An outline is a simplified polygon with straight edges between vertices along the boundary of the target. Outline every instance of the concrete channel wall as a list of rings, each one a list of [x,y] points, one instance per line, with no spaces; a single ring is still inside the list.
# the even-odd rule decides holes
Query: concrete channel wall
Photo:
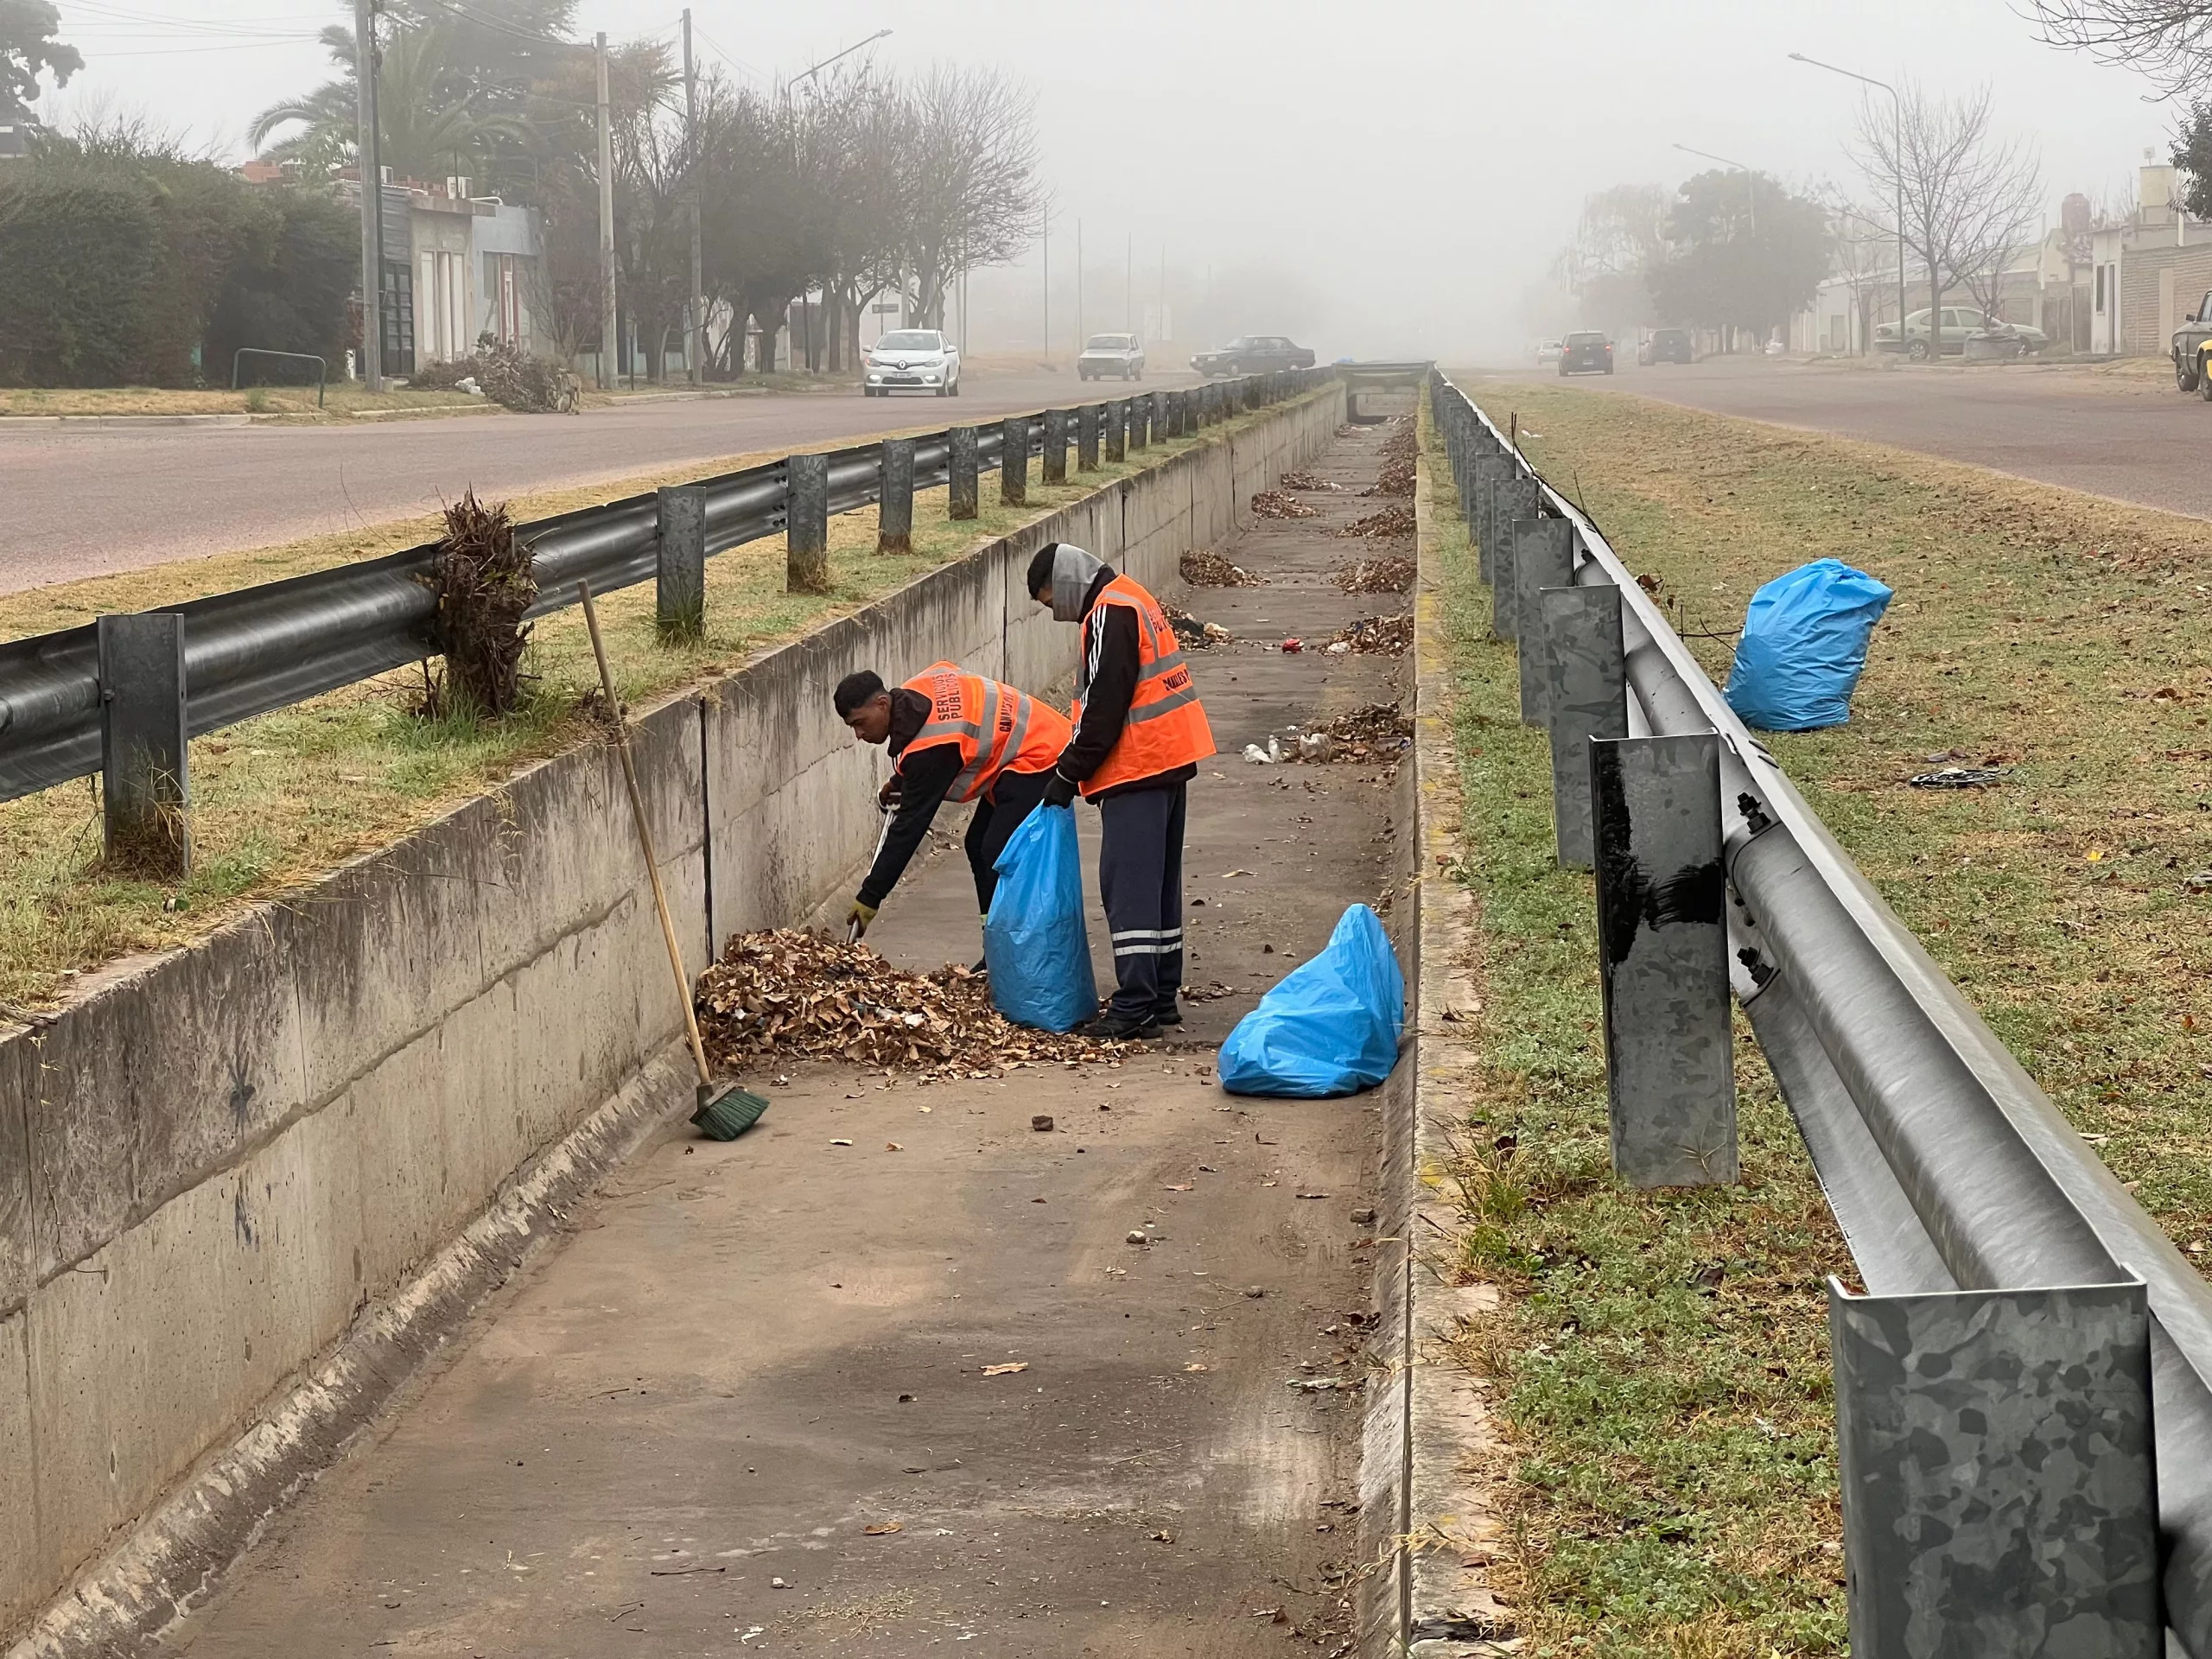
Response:
[[[160,1503],[166,1541],[139,1533],[109,1570],[42,1620],[25,1651],[66,1652],[74,1633],[151,1629],[300,1478],[334,1454],[350,1426],[337,1395],[373,1406],[430,1341],[410,1327],[488,1288],[606,1160],[690,1098],[678,1014],[612,753],[599,746],[560,755],[303,892],[259,907],[201,943],[105,971],[53,1021],[0,1040],[0,1639],[12,1634]],[[1050,622],[1021,590],[1027,559],[1046,541],[1076,541],[1154,585],[1172,581],[1180,554],[1227,537],[1255,493],[1324,448],[1344,416],[1343,390],[1333,385],[1120,480],[639,719],[632,730],[642,785],[689,963],[734,931],[797,922],[845,887],[874,842],[880,753],[855,744],[830,707],[836,679],[861,666],[899,680],[944,657],[1038,691],[1064,688],[1074,671],[1076,630]]]

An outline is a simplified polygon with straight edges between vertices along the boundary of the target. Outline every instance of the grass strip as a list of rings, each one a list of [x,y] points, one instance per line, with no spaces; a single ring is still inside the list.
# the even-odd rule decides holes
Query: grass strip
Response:
[[[1491,1572],[1534,1655],[1738,1656],[1844,1652],[1841,1559],[1822,1277],[1847,1262],[1792,1122],[1740,1020],[1738,1041],[1742,1182],[1734,1187],[1639,1194],[1611,1179],[1592,879],[1554,864],[1547,739],[1519,722],[1514,651],[1487,638],[1489,604],[1433,434],[1428,475],[1451,645],[1461,798],[1459,869],[1479,910],[1480,1065],[1457,1125],[1460,1150],[1443,1175],[1461,1208],[1460,1266],[1465,1278],[1503,1290],[1497,1313],[1468,1328],[1457,1347],[1465,1363],[1491,1382],[1511,1446],[1514,1474],[1502,1503],[1509,1547]]]
[[[54,1005],[85,974],[127,954],[175,946],[206,933],[243,906],[308,882],[347,860],[378,849],[535,762],[581,741],[592,728],[579,705],[597,683],[581,616],[572,608],[539,620],[524,657],[524,692],[517,711],[500,721],[419,718],[424,681],[419,667],[397,671],[194,740],[190,757],[195,869],[181,886],[121,876],[102,864],[97,778],[0,804],[0,1019]],[[707,563],[707,633],[697,644],[671,646],[658,639],[650,582],[598,599],[612,668],[624,700],[640,703],[721,673],[1110,483],[1281,412],[1248,414],[1199,436],[1160,443],[1063,486],[1030,481],[1028,506],[1000,506],[995,478],[985,476],[977,520],[948,521],[944,488],[917,493],[912,556],[879,557],[873,506],[830,520],[831,592],[819,596],[784,592],[785,540],[775,537],[720,554]],[[436,529],[415,522],[349,540],[336,538],[105,577],[10,597],[0,606],[0,625],[22,632],[75,625],[105,609],[143,608],[213,590],[211,574],[258,582],[342,562],[346,545],[365,557],[428,539]],[[569,493],[578,506],[649,486],[631,481]],[[555,496],[516,504],[517,518],[566,510]],[[718,463],[653,477],[667,483],[727,469]]]

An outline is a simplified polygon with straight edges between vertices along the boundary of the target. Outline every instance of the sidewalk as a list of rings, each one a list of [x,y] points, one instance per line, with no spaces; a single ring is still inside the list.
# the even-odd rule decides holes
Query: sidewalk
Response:
[[[753,1078],[774,1102],[757,1131],[720,1147],[676,1126],[606,1185],[569,1235],[493,1300],[363,1446],[283,1518],[168,1645],[197,1659],[400,1654],[512,1656],[713,1654],[1273,1655],[1294,1631],[1321,1654],[1349,1652],[1363,1395],[1291,1383],[1360,1375],[1372,1255],[1381,1102],[1237,1102],[1212,1084],[1213,1048],[1266,985],[1321,945],[1345,903],[1376,900],[1389,878],[1389,791],[1371,766],[1259,767],[1238,758],[1245,743],[1394,695],[1400,660],[1321,655],[1317,645],[1351,617],[1404,608],[1400,595],[1341,595],[1326,572],[1371,549],[1324,532],[1382,504],[1347,491],[1316,520],[1262,524],[1222,550],[1272,583],[1172,597],[1241,638],[1192,660],[1223,752],[1193,785],[1185,880],[1192,984],[1226,983],[1235,994],[1190,1005],[1180,1039],[1123,1062],[928,1086],[806,1063]],[[973,893],[954,823],[892,899],[870,940],[906,966],[978,955]],[[1358,486],[1372,479],[1382,428],[1348,435],[1313,470]],[[1103,924],[1093,915],[1101,986],[1111,983]],[[1315,648],[1288,657],[1273,643],[1294,632]]]

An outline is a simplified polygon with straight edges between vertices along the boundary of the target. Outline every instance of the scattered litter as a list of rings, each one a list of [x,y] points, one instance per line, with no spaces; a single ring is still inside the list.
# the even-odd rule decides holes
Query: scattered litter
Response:
[[[1255,517],[1276,519],[1312,518],[1319,516],[1319,510],[1305,504],[1279,489],[1258,492],[1251,498],[1250,507]]]
[[[1281,650],[1287,654],[1296,654],[1303,651],[1303,641],[1296,637],[1286,637],[1281,643]]]
[[[1271,735],[1265,748],[1255,743],[1248,743],[1243,752],[1243,759],[1249,763],[1266,765],[1280,764],[1283,757],[1280,743],[1274,736]]]
[[[1249,877],[1256,875],[1256,872],[1249,868],[1236,868],[1223,873],[1222,880],[1233,879],[1242,877]]]
[[[1392,423],[1392,429],[1377,450],[1382,462],[1376,484],[1360,493],[1365,496],[1409,496],[1413,494],[1416,474],[1417,442],[1411,416],[1401,416]]]
[[[1325,763],[1333,759],[1336,747],[1332,737],[1325,732],[1300,734],[1296,740],[1295,759],[1300,762],[1308,764]]]
[[[1257,1286],[1248,1286],[1243,1293],[1248,1299],[1257,1300],[1263,1299],[1266,1294],[1264,1287]]]
[[[1357,1389],[1361,1385],[1360,1378],[1326,1377],[1295,1378],[1288,1380],[1287,1386],[1294,1390],[1309,1393]]]
[[[1413,619],[1410,614],[1402,614],[1360,618],[1339,630],[1332,639],[1332,648],[1339,644],[1356,653],[1378,653],[1401,657],[1411,645],[1413,636]]]
[[[772,1577],[769,1586],[773,1589],[785,1589],[790,1587],[785,1580],[780,1577]]]
[[[1125,1235],[1125,1243],[1134,1245],[1144,1245],[1150,1242],[1148,1236],[1141,1230],[1132,1230]]]
[[[982,1368],[982,1375],[988,1376],[1017,1374],[1026,1371],[1029,1367],[1027,1362],[1015,1362],[1002,1364],[987,1365]]]
[[[1194,1190],[1194,1184],[1164,1184],[1163,1190],[1176,1192],[1187,1192]]]
[[[850,1147],[855,1143],[849,1138],[837,1138],[831,1141],[830,1144],[834,1147]]]
[[[1230,630],[1219,624],[1205,621],[1172,605],[1163,605],[1162,609],[1180,645],[1189,650],[1205,650],[1231,642],[1234,637]]]
[[[1194,1362],[1187,1364],[1183,1368],[1185,1373],[1202,1373],[1210,1371],[1211,1368],[1205,1363]]]
[[[1359,561],[1337,569],[1332,575],[1340,590],[1351,594],[1380,593],[1404,593],[1410,589],[1417,574],[1417,561],[1407,556],[1392,556]]]
[[[886,1152],[898,1152],[903,1150],[901,1143],[892,1141],[887,1141],[885,1147]]]
[[[1207,1001],[1236,995],[1233,988],[1216,980],[1204,986],[1186,983],[1180,988],[1179,995],[1183,1000],[1192,1001]]]
[[[1149,1541],[1172,1544],[1174,1541],[1174,1535],[1171,1533],[1163,1530],[1153,1532],[1147,1535]]]
[[[1295,1198],[1301,1199],[1327,1199],[1331,1195],[1325,1191],[1313,1191],[1311,1192],[1300,1192],[1294,1194]]]
[[[1383,538],[1409,537],[1416,533],[1417,523],[1414,510],[1409,506],[1393,505],[1363,516],[1333,531],[1335,535],[1346,537]]]
[[[1946,766],[1938,770],[1913,776],[1909,781],[1911,787],[1927,789],[1965,789],[1993,787],[2003,783],[2008,775],[2006,770],[1999,768]]]
[[[1264,584],[1266,579],[1236,564],[1219,553],[1208,550],[1192,550],[1183,554],[1179,563],[1181,578],[1191,586],[1209,588],[1255,587]]]
[[[1352,648],[1348,641],[1337,641],[1325,647],[1325,654],[1341,655],[1349,653]]]
[[[870,1523],[862,1529],[865,1536],[880,1536],[899,1533],[903,1530],[903,1523],[896,1522]]]
[[[1295,741],[1293,757],[1306,764],[1320,764],[1336,761],[1360,763],[1380,760],[1394,761],[1410,742],[1413,728],[1411,717],[1396,704],[1380,702],[1335,716],[1322,731],[1300,734]]]
[[[703,1037],[712,1059],[731,1071],[770,1054],[847,1061],[881,1070],[919,1070],[925,1077],[981,1077],[1026,1065],[1113,1059],[1129,1050],[1124,1045],[1014,1026],[992,1007],[988,978],[957,964],[925,975],[897,970],[866,944],[845,944],[827,934],[779,930],[734,935],[719,961],[700,978],[695,1000]]]
[[[2183,891],[2193,893],[2212,893],[2212,868],[2194,873],[2183,879],[2181,885]]]
[[[1287,490],[1341,493],[1343,486],[1303,470],[1292,470],[1282,474],[1280,482],[1281,487]]]
[[[1051,1115],[1039,1114],[1032,1116],[1030,1126],[1033,1132],[1046,1133],[1052,1131],[1055,1126],[1055,1120]]]

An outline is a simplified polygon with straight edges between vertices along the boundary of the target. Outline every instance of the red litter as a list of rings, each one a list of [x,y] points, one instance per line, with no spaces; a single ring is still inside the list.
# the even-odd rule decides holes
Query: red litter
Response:
[[[1294,637],[1283,639],[1280,649],[1286,653],[1297,653],[1302,652],[1303,647],[1301,639]]]

